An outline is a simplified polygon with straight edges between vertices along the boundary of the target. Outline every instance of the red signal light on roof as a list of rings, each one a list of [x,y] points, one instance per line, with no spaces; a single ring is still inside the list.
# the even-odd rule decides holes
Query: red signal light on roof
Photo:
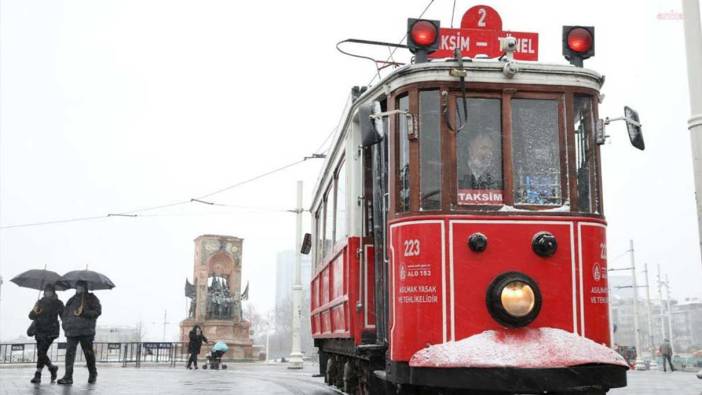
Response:
[[[415,23],[412,27],[410,32],[412,40],[419,46],[429,46],[435,42],[438,32],[435,25],[428,21],[424,20],[420,20]]]
[[[579,53],[586,53],[592,48],[593,40],[592,34],[587,30],[583,28],[573,28],[568,34],[567,39],[567,44],[570,50]]]

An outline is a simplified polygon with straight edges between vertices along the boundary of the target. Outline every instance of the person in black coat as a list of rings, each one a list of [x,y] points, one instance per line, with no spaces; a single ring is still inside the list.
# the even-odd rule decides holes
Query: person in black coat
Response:
[[[79,281],[76,285],[76,294],[67,301],[62,318],[62,324],[67,341],[64,377],[58,380],[58,384],[72,384],[73,367],[77,345],[80,344],[84,354],[89,374],[88,383],[96,383],[97,373],[95,355],[93,347],[95,332],[96,320],[101,314],[101,306],[99,300],[93,293],[88,293],[87,284]]]
[[[64,304],[57,298],[54,284],[49,284],[44,287],[44,295],[35,305],[29,314],[29,319],[33,320],[34,335],[37,343],[36,347],[38,355],[35,376],[29,381],[36,384],[41,382],[41,373],[44,367],[47,367],[51,375],[51,381],[54,382],[57,376],[58,367],[52,364],[47,354],[48,350],[52,343],[59,335],[59,325],[58,318],[63,314]]]
[[[194,364],[194,368],[198,370],[197,361],[197,356],[199,355],[201,348],[203,342],[208,343],[207,339],[202,333],[201,328],[196,324],[189,333],[189,337],[188,350],[190,354],[187,364],[186,369],[192,369],[190,365]]]

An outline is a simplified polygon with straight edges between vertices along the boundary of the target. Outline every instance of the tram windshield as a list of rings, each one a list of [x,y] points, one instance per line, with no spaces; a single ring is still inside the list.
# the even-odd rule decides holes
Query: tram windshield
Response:
[[[464,105],[462,97],[457,105],[459,119],[463,119],[466,123],[456,137],[457,186],[458,185],[457,201],[458,205],[483,204],[503,204],[503,183],[501,101],[497,99],[469,98]],[[464,107],[468,116],[463,115]]]
[[[562,212],[600,213],[598,153],[594,138],[594,102],[593,96],[579,93],[547,92],[532,93],[476,92],[465,98],[457,92],[447,95],[436,89],[418,88],[396,96],[396,107],[403,111],[414,108],[418,112],[418,134],[408,134],[406,117],[397,120],[396,161],[397,178],[395,208],[398,213],[414,211],[488,210],[554,210]],[[449,101],[455,110],[453,117],[444,116]]]

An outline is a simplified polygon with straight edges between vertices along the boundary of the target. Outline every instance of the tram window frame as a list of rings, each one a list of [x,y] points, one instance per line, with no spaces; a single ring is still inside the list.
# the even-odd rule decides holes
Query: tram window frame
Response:
[[[323,261],[329,257],[334,248],[334,210],[335,202],[329,200],[330,196],[334,200],[334,183],[330,182],[326,189],[324,197],[325,218],[325,222],[323,238]],[[331,238],[327,239],[328,234]],[[331,229],[327,227],[331,225]]]
[[[394,116],[394,122],[396,133],[394,133],[395,147],[395,177],[396,181],[394,186],[395,192],[395,210],[397,214],[409,212],[413,210],[413,178],[412,141],[408,133],[407,123],[407,118],[398,114]],[[396,108],[401,111],[412,111],[413,103],[413,96],[409,90],[396,95],[394,100]],[[406,185],[405,192],[406,196],[403,198],[403,186]],[[405,170],[404,185],[403,182],[403,167]],[[406,151],[403,150],[403,141],[406,145]],[[406,163],[402,164],[403,158],[406,158]],[[401,102],[406,99],[406,106]],[[405,128],[402,127],[404,121]]]
[[[417,94],[419,126],[418,138],[419,184],[419,211],[438,211],[442,209],[443,183],[444,166],[446,161],[443,154],[444,137],[442,132],[441,99],[441,90],[437,87],[429,89],[420,89]],[[438,189],[429,191],[425,196],[425,188],[431,188],[430,181],[438,182]],[[436,115],[435,119],[426,113],[436,109]],[[432,199],[434,192],[438,192],[438,199]],[[432,141],[431,136],[439,141]]]
[[[572,207],[573,212],[599,215],[601,211],[599,192],[600,186],[598,181],[600,176],[599,157],[599,147],[595,141],[595,133],[597,104],[592,94],[575,92],[569,97],[571,113],[567,123],[571,129],[568,133],[573,136],[573,154],[572,177],[574,184],[572,191],[574,203]],[[584,134],[579,139],[579,134],[576,128],[579,99],[584,104],[589,104],[589,110],[585,116],[590,120],[584,124]],[[583,154],[586,158],[585,166],[588,172],[587,181],[584,186],[588,188],[586,192],[581,189],[582,184],[579,175],[581,169]],[[582,198],[587,197],[587,204],[583,205]]]
[[[510,155],[512,159],[509,177],[511,184],[509,192],[513,207],[517,208],[537,211],[541,210],[568,207],[567,213],[571,211],[570,170],[568,167],[568,147],[566,138],[565,115],[565,99],[566,93],[548,93],[526,92],[518,92],[509,96],[509,114],[510,122],[509,126],[510,146]],[[556,124],[558,128],[557,132],[558,140],[557,147],[558,151],[560,198],[560,204],[541,204],[517,203],[514,198],[515,192],[515,179],[514,174],[515,168],[513,156],[513,143],[514,135],[512,103],[514,99],[519,100],[551,100],[557,103],[556,110],[558,117]]]
[[[514,213],[549,215],[571,215],[600,217],[604,215],[601,192],[601,167],[600,146],[594,145],[595,167],[591,185],[592,199],[598,207],[590,212],[580,212],[575,209],[577,203],[574,159],[573,106],[573,95],[585,95],[593,98],[592,110],[594,119],[598,118],[597,90],[585,87],[558,85],[523,85],[486,82],[474,82],[467,93],[466,98],[490,98],[501,99],[502,130],[503,202],[499,205],[457,205],[458,184],[457,180],[456,135],[458,98],[463,97],[463,93],[454,83],[419,82],[406,85],[392,93],[388,101],[388,111],[399,109],[399,99],[408,97],[409,112],[416,117],[419,112],[419,93],[424,90],[440,89],[441,111],[447,111],[450,123],[441,120],[442,151],[442,199],[441,210],[420,210],[420,179],[411,175],[419,175],[419,137],[421,130],[409,139],[409,209],[400,205],[400,191],[399,146],[400,128],[398,115],[389,117],[389,178],[388,183],[392,192],[388,212],[395,219],[419,214],[456,213],[473,213],[477,214],[500,211],[510,215],[509,206],[518,210]],[[558,104],[558,154],[559,162],[561,203],[557,205],[515,204],[512,153],[512,99],[535,99],[556,100]]]
[[[507,204],[507,179],[509,176],[507,173],[508,160],[511,158],[506,158],[506,142],[505,115],[504,94],[500,91],[484,91],[480,92],[472,92],[464,97],[468,100],[474,99],[499,100],[499,114],[500,128],[499,133],[501,176],[502,203],[498,204],[458,204],[458,197],[460,184],[458,180],[459,172],[458,168],[459,164],[458,140],[467,132],[465,127],[456,133],[450,133],[453,139],[449,142],[452,155],[449,165],[450,170],[451,196],[451,206],[454,210],[461,211],[490,210],[496,210]],[[458,118],[462,113],[462,104],[458,101],[463,99],[463,95],[457,92],[451,95],[451,101],[449,107],[450,114],[452,115],[453,127],[458,128],[463,121]]]
[[[348,188],[347,179],[347,170],[345,158],[342,158],[335,169],[334,178],[335,202],[334,239],[334,247],[340,242],[345,241],[348,236],[348,215],[349,211],[347,195]],[[339,210],[340,204],[340,195],[343,199],[343,211]],[[339,190],[340,181],[343,185],[343,188],[340,194]],[[340,228],[343,228],[343,234],[339,234]],[[339,222],[339,218],[343,216],[343,222]],[[343,172],[343,181],[341,178]],[[338,214],[344,214],[341,216]]]
[[[315,240],[314,259],[314,263],[316,269],[320,266],[322,260],[321,249],[321,243],[320,224],[321,226],[320,219],[320,214],[322,211],[322,205],[320,204],[315,213],[314,218],[314,230]]]

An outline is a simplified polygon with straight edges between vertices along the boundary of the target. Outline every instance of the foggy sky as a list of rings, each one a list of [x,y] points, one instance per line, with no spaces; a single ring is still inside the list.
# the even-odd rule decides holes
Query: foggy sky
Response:
[[[348,37],[397,42],[405,33],[407,17],[417,17],[429,0],[328,2],[134,1],[39,1],[5,0],[0,5],[0,226],[106,214],[189,199],[207,193],[313,154],[337,123],[352,85],[366,85],[376,71],[372,63],[338,54],[333,45]],[[596,26],[596,55],[585,64],[607,76],[600,116],[619,117],[625,104],[640,111],[647,148],[643,153],[630,147],[623,123],[609,126],[610,142],[603,147],[604,207],[608,223],[609,267],[627,267],[628,239],[635,241],[637,263],[659,264],[670,277],[674,297],[701,297],[702,267],[699,254],[689,136],[686,124],[689,114],[682,21],[657,19],[659,12],[680,11],[679,1],[592,1],[586,2],[520,1],[487,1],[501,14],[505,29],[540,33],[540,62],[561,63],[561,25],[591,24]],[[295,207],[295,179],[305,180],[305,206],[322,162],[313,160],[269,178],[208,198],[214,202],[265,209],[259,210],[191,204],[146,212],[138,218],[105,218],[100,220],[0,230],[0,272],[4,280],[0,310],[0,339],[11,339],[23,333],[37,292],[17,287],[8,280],[25,269],[47,267],[60,273],[87,266],[108,275],[118,285],[113,291],[97,291],[104,309],[98,325],[147,325],[147,338],[160,339],[164,310],[168,311],[168,337],[175,338],[177,323],[187,312],[182,283],[193,273],[193,239],[202,234],[223,234],[243,237],[243,278],[251,282],[251,301],[260,311],[273,307],[275,253],[294,247],[294,215],[283,211]],[[453,1],[435,0],[425,16],[450,26]],[[459,24],[461,14],[476,2],[457,1],[455,24]],[[364,53],[385,58],[387,49],[356,48]],[[406,62],[410,55],[400,49],[395,58]],[[72,292],[60,294],[64,302]]]

